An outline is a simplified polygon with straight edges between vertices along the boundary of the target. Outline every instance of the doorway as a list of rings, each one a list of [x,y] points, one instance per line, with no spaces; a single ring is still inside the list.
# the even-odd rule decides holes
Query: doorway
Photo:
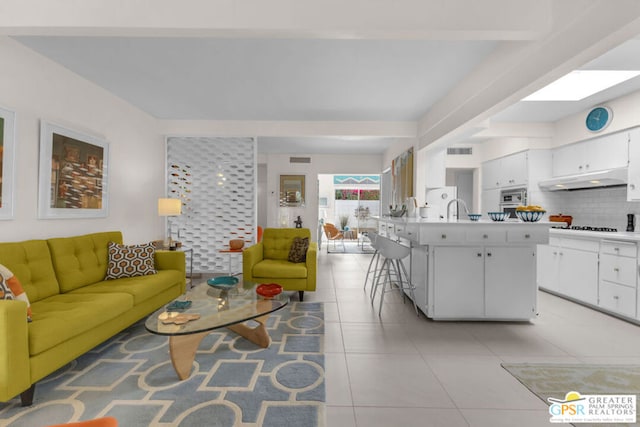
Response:
[[[372,218],[380,215],[380,175],[319,174],[318,179],[319,210],[318,215],[321,228],[326,223],[332,224],[339,229],[344,238],[345,248],[344,252],[369,252],[368,240],[366,236],[368,232],[376,230],[378,222]],[[329,243],[323,232],[322,241],[318,240],[320,247]]]

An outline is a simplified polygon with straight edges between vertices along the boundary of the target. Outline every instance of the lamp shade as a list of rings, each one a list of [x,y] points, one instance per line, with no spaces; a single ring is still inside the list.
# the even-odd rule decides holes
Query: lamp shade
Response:
[[[176,216],[181,214],[181,204],[182,204],[180,199],[170,198],[159,198],[158,201],[158,216]]]

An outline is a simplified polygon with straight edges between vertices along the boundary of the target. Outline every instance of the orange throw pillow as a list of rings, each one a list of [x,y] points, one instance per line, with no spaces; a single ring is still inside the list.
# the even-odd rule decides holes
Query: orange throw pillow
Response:
[[[0,264],[0,299],[9,300],[19,300],[27,303],[27,319],[30,323],[32,319],[32,313],[28,297],[17,277],[7,268],[4,265]]]

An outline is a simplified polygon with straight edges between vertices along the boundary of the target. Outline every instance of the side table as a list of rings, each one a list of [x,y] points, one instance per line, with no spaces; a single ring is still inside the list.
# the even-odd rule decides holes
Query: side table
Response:
[[[241,274],[241,272],[233,274],[232,271],[232,259],[233,255],[242,254],[243,250],[244,249],[222,249],[217,251],[221,254],[226,254],[229,256],[228,273],[229,276],[232,276]]]

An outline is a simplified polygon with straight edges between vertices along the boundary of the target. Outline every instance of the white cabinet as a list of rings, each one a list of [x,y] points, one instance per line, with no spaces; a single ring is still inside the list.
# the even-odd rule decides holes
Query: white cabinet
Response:
[[[485,252],[485,315],[490,318],[519,319],[526,317],[532,317],[536,315],[535,254],[534,247],[486,247]]]
[[[578,174],[609,169],[616,168],[627,167],[629,160],[629,132],[621,132],[616,134],[608,135],[603,137],[564,146],[554,149],[552,153],[552,172],[554,177]]]
[[[635,243],[609,240],[602,240],[600,247],[599,292],[598,306],[608,311],[628,317],[636,318],[637,258],[637,247]]]
[[[640,320],[640,313],[637,309],[640,303],[640,296],[637,291],[639,269],[638,264],[638,247],[635,241],[617,240],[613,238],[605,239],[596,236],[577,238],[563,236],[551,236],[548,245],[539,245],[537,270],[538,284],[540,288],[575,300],[615,315]]]
[[[416,246],[411,249],[410,275],[412,284],[415,287],[414,292],[416,305],[423,313],[427,314],[427,292],[428,270],[428,246]]]
[[[548,245],[538,245],[538,261],[537,270],[539,287],[589,304],[596,305],[598,301],[598,258],[599,242],[595,241],[567,238],[551,238]]]
[[[484,250],[482,246],[470,247],[454,247],[438,246],[433,248],[434,266],[434,284],[433,319],[454,319],[469,318],[480,319],[484,317]]]
[[[535,261],[535,250],[533,246],[525,247],[501,246],[478,246],[453,247],[439,246],[433,247],[434,269],[434,292],[433,319],[460,319],[527,320],[535,316],[536,312]]]
[[[489,189],[520,186],[526,186],[528,182],[528,152],[525,151],[489,161],[482,164],[482,185],[483,189]]]
[[[559,281],[559,292],[570,297],[593,305],[597,304],[598,286],[597,280],[598,268],[598,256],[597,252],[593,252],[561,247],[558,252],[559,262],[558,283]]]
[[[500,210],[499,206],[500,202],[500,189],[484,189],[482,192],[482,206],[481,211],[485,218],[488,218],[488,212],[496,212]]]
[[[640,200],[640,128],[636,128],[631,131],[629,137],[629,155],[628,174],[627,197],[627,201],[636,201]]]

